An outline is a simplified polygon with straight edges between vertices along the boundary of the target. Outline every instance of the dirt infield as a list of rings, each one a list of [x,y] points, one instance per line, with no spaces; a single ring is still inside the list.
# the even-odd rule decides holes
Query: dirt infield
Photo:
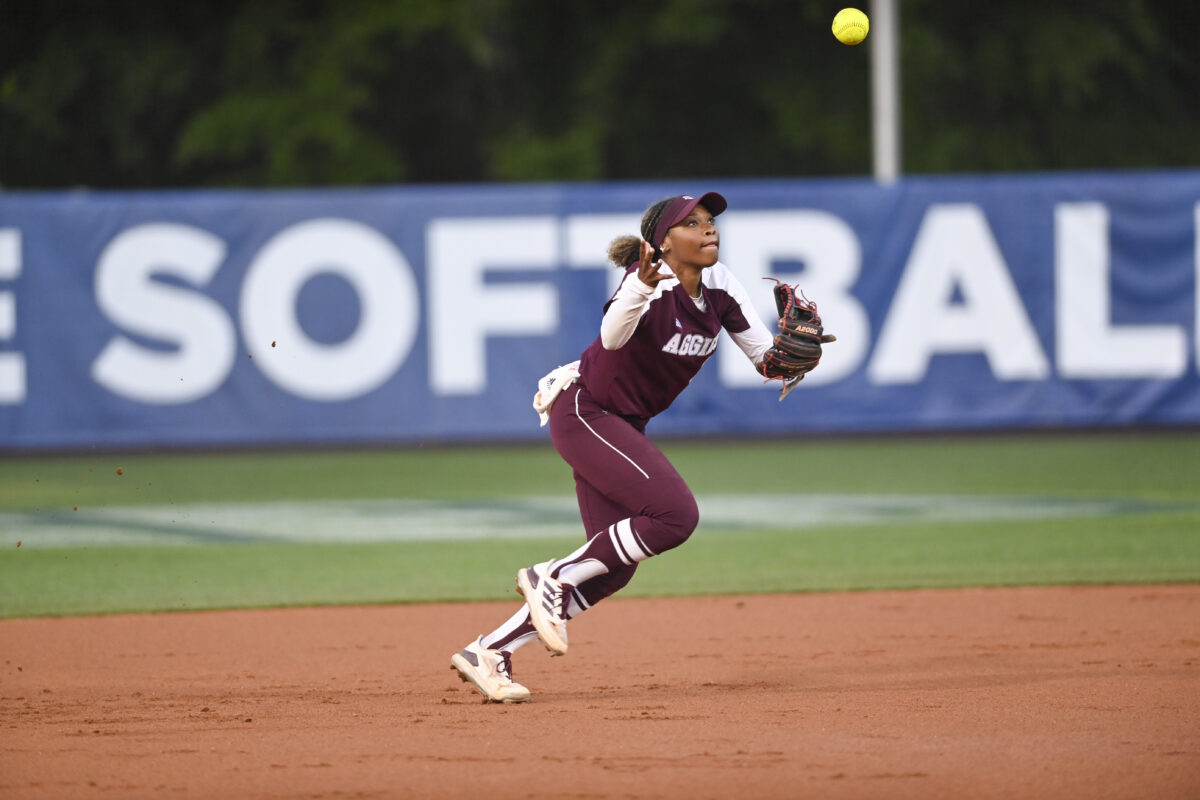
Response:
[[[999,589],[610,601],[571,624],[572,652],[554,660],[536,643],[515,657],[516,677],[534,691],[533,702],[517,706],[487,705],[448,668],[449,655],[516,607],[514,603],[199,613],[1,621],[0,797],[450,798],[906,797],[1179,798],[1200,796],[1200,586]]]

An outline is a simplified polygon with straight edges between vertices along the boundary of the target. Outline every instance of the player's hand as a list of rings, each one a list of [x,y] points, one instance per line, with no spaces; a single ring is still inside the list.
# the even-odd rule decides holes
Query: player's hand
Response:
[[[648,242],[642,239],[641,246],[641,254],[638,272],[638,276],[642,283],[654,288],[660,281],[673,278],[673,272],[662,273],[658,270],[666,263],[660,259],[656,260],[654,256],[654,247]]]

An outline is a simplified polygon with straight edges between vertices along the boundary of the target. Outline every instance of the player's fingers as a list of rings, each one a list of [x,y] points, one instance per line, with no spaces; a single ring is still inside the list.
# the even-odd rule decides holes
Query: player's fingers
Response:
[[[647,265],[653,260],[654,248],[649,242],[643,239],[641,242],[640,260],[643,265]]]

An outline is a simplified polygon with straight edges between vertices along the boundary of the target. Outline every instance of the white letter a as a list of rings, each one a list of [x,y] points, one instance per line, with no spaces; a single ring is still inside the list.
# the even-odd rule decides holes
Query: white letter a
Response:
[[[983,352],[998,380],[1031,380],[1047,377],[1049,366],[983,213],[974,204],[932,205],[921,226],[867,374],[875,384],[919,382],[925,374],[931,356],[941,353]],[[953,302],[956,289],[963,302]]]

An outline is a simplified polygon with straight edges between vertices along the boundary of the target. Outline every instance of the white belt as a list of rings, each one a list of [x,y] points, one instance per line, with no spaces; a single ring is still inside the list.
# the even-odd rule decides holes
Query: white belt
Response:
[[[579,376],[579,360],[571,363],[558,367],[541,378],[538,383],[538,390],[533,399],[533,408],[540,416],[540,426],[545,426],[549,420],[549,412],[556,399],[563,390],[575,382]]]

